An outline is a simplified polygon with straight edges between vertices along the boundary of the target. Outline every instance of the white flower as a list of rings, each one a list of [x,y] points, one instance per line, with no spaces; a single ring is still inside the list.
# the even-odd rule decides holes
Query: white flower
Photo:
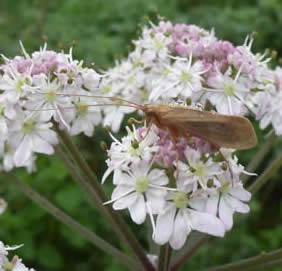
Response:
[[[113,170],[118,169],[125,170],[131,163],[138,164],[142,160],[149,163],[155,153],[158,151],[159,147],[155,145],[155,144],[159,137],[155,132],[152,126],[149,133],[147,129],[137,130],[134,126],[132,131],[127,127],[128,136],[122,138],[121,142],[111,135],[112,139],[114,140],[108,153],[109,159],[109,167],[102,179],[103,183],[109,175]]]
[[[92,136],[94,131],[94,127],[98,125],[101,121],[102,117],[101,116],[100,108],[94,105],[97,103],[95,103],[89,104],[89,99],[86,97],[80,97],[78,101],[74,102],[75,109],[75,113],[76,117],[73,119],[70,131],[71,136],[72,135],[76,135],[82,132],[86,135],[88,136]]]
[[[216,75],[209,78],[208,85],[215,89],[205,89],[210,92],[209,98],[210,102],[216,106],[217,112],[222,114],[239,115],[243,113],[244,99],[249,94],[250,89],[246,87],[246,78],[240,77],[240,71],[238,71],[234,80],[231,76],[231,69],[229,69],[223,74],[219,71],[217,71]]]
[[[144,28],[143,31],[142,35],[142,39],[138,39],[140,40],[134,42],[136,46],[136,47],[140,47],[144,49],[148,58],[152,59],[154,58],[158,58],[162,60],[166,58],[168,55],[169,51],[168,46],[171,42],[171,37],[168,36],[161,32],[155,32],[148,28]]]
[[[150,95],[149,99],[155,101],[160,97],[173,98],[180,96],[186,98],[191,97],[194,92],[199,92],[202,88],[202,79],[201,75],[206,72],[201,61],[197,61],[194,63],[192,63],[192,53],[188,60],[183,58],[177,58],[173,64],[165,66],[167,72],[166,76],[162,76],[162,84],[159,86],[156,84]]]
[[[187,163],[179,161],[178,168],[179,166],[179,179],[182,180],[185,185],[193,185],[193,191],[196,191],[198,188],[198,183],[203,189],[207,189],[207,184],[208,180],[212,179],[218,174],[222,174],[222,169],[220,168],[220,164],[214,162],[210,159],[204,162],[202,160],[202,153],[189,147],[187,147],[184,153]]]
[[[7,207],[7,203],[4,199],[0,198],[0,215],[3,214]]]
[[[32,154],[33,152],[49,154],[53,154],[54,150],[53,145],[57,144],[58,140],[55,132],[51,130],[52,123],[44,122],[37,118],[30,118],[23,116],[22,117],[13,122],[13,124],[11,127],[11,134],[10,138],[11,146],[16,149],[14,156],[14,162],[16,166],[25,166],[28,161],[32,158]]]
[[[214,215],[194,209],[190,206],[189,201],[189,197],[185,186],[182,182],[178,180],[177,183],[177,187],[179,191],[174,192],[170,192],[166,205],[162,212],[158,215],[156,223],[156,228],[153,234],[153,239],[157,244],[162,245],[169,242],[173,249],[180,249],[184,245],[187,238],[191,230],[195,230],[206,233],[216,236],[223,236],[225,232],[224,226],[220,220]],[[193,207],[196,205],[194,203]]]
[[[84,68],[81,72],[83,80],[83,84],[88,90],[93,91],[97,91],[98,86],[100,81],[101,76],[95,71],[92,69]]]
[[[245,202],[249,201],[252,195],[248,191],[244,189],[241,183],[237,183],[232,186],[232,182],[227,174],[224,174],[218,177],[221,184],[221,187],[214,191],[210,191],[210,195],[206,203],[206,211],[211,214],[215,215],[217,214],[224,225],[226,230],[231,230],[233,223],[233,213],[236,212],[245,213],[249,212],[249,206]]]
[[[57,122],[61,122],[67,125],[65,121],[71,117],[63,116],[71,112],[69,111],[62,111],[61,108],[71,107],[71,96],[67,96],[59,95],[64,93],[63,88],[59,81],[57,80],[50,81],[49,77],[43,74],[33,76],[33,86],[28,89],[34,92],[28,96],[28,100],[25,104],[25,108],[29,110],[37,110],[39,113],[42,121],[49,121],[53,117]]]
[[[138,224],[142,224],[145,220],[147,213],[152,214],[158,213],[163,208],[165,201],[165,197],[167,193],[166,189],[162,186],[168,184],[168,178],[165,174],[165,170],[151,169],[151,166],[146,162],[143,161],[139,163],[131,165],[128,171],[123,172],[118,170],[114,171],[114,183],[117,185],[112,194],[111,201],[115,210],[128,209],[133,221]]]

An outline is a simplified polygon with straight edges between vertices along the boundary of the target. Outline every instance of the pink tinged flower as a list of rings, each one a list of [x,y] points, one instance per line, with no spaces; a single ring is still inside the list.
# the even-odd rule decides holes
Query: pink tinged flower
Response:
[[[230,63],[232,63],[236,69],[240,70],[245,73],[249,76],[256,76],[257,71],[261,68],[266,66],[266,64],[272,59],[270,58],[265,58],[265,55],[259,54],[260,53],[255,54],[251,52],[252,42],[253,44],[253,39],[248,36],[247,36],[243,45],[235,48],[234,53],[230,54],[229,59]]]
[[[178,159],[182,159],[184,156],[184,152],[187,146],[187,140],[184,138],[179,138],[176,142],[176,144],[173,143],[170,137],[168,132],[160,129],[158,129],[159,140],[155,144],[160,147],[154,157],[154,161],[161,165],[165,167],[169,167]]]
[[[189,206],[189,198],[187,193],[183,190],[179,190],[179,191],[171,193],[169,197],[170,201],[167,202],[166,206],[160,214],[158,215],[156,223],[156,228],[153,234],[153,239],[157,244],[162,245],[169,242],[173,249],[179,249],[185,244],[187,237],[192,230],[195,230],[206,233],[216,236],[223,236],[225,232],[224,227],[222,223],[216,216],[200,211],[193,209]]]
[[[30,86],[32,82],[32,79],[29,73],[25,73],[23,74],[18,72],[16,68],[11,64],[5,64],[7,65],[3,68],[4,70],[4,74],[1,79],[0,82],[0,89],[4,91],[3,92],[2,96],[6,98],[9,102],[13,103],[17,103],[19,101],[20,97],[24,96],[26,92],[26,87]]]
[[[151,216],[161,211],[165,203],[165,198],[167,191],[164,186],[164,185],[168,184],[168,178],[163,170],[155,169],[151,169],[151,165],[143,161],[138,164],[132,164],[128,171],[123,172],[119,171],[114,171],[114,178],[117,185],[112,194],[111,200],[107,203],[113,203],[113,208],[116,210],[128,209],[131,217],[134,222],[141,225],[145,220],[147,213]],[[115,174],[118,174],[119,180],[116,180]]]

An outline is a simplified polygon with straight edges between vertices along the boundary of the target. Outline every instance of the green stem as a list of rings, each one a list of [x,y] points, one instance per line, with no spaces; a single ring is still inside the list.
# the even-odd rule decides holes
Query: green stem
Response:
[[[179,269],[183,264],[193,256],[201,245],[205,243],[212,238],[211,236],[204,234],[196,232],[188,239],[188,241],[187,246],[180,252],[177,254],[172,263],[171,267],[171,271],[175,271]]]
[[[64,131],[57,129],[57,133],[58,133],[63,143],[71,154],[74,161],[80,170],[86,178],[87,182],[91,185],[97,196],[97,200],[99,204],[99,209],[104,208],[107,214],[106,216],[110,221],[114,229],[126,243],[130,250],[135,254],[137,258],[140,262],[141,266],[143,266],[146,271],[155,271],[153,266],[147,257],[142,247],[128,226],[118,212],[114,211],[109,205],[106,206],[102,204],[107,201],[107,198],[98,179],[85,160],[76,146],[68,135]]]
[[[158,269],[156,270],[161,271],[167,271],[167,261],[168,249],[169,245],[167,244],[162,246],[161,246],[159,251],[158,264]]]
[[[281,166],[282,164],[282,154],[280,154],[276,159],[271,162],[271,163],[263,173],[250,185],[248,189],[251,193],[255,193],[271,178],[277,171]]]
[[[277,260],[270,262],[262,264],[260,264],[257,266],[256,266],[253,268],[244,269],[244,271],[256,271],[260,270],[264,271],[266,270],[270,270],[270,268],[281,267],[282,265],[282,260],[280,259],[278,260]]]
[[[107,216],[108,214],[103,207],[96,192],[90,184],[79,172],[76,166],[70,161],[69,156],[67,156],[60,145],[59,145],[55,147],[55,153],[63,163],[68,170],[72,177],[75,182],[85,191],[89,198],[92,205],[98,209],[103,215]]]
[[[206,269],[203,271],[244,271],[255,270],[259,270],[262,265],[270,264],[274,264],[275,263],[281,265],[282,249],[279,249],[268,253],[264,253],[254,257],[232,263]],[[279,260],[279,263],[276,261]],[[267,269],[263,269],[261,270],[265,270]]]
[[[90,231],[84,226],[80,224],[68,215],[61,210],[55,206],[44,197],[37,192],[28,185],[21,180],[15,175],[11,173],[1,173],[8,177],[11,181],[15,182],[17,186],[22,190],[24,194],[42,208],[61,222],[76,231],[90,242],[102,250],[111,255],[126,265],[132,270],[138,270],[138,266],[136,262],[132,259],[117,249],[94,233]]]
[[[246,169],[247,172],[254,172],[261,163],[265,157],[266,155],[270,150],[270,149],[275,141],[276,137],[275,133],[273,131],[267,138],[265,142],[259,149],[256,153],[254,157],[248,165]],[[244,183],[248,181],[251,176],[249,175],[245,175],[241,178]]]

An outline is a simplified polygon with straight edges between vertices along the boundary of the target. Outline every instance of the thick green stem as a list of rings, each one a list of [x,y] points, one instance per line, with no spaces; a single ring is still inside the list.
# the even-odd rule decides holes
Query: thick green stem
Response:
[[[187,246],[178,253],[176,257],[175,257],[171,266],[171,271],[175,271],[177,270],[195,254],[198,249],[202,244],[207,242],[208,240],[212,239],[212,237],[208,235],[197,232],[196,232],[188,239],[187,244]]]
[[[206,269],[203,271],[242,271],[261,270],[267,270],[265,269],[261,269],[262,264],[263,265],[268,265],[272,264],[272,267],[277,266],[281,266],[282,249],[279,249],[268,253],[264,253],[254,257],[232,263]]]
[[[250,185],[248,189],[251,193],[255,193],[271,178],[277,171],[281,166],[282,164],[282,154],[280,154],[279,157],[272,161],[271,163],[263,173]]]
[[[259,149],[254,156],[254,157],[248,165],[246,169],[247,172],[254,172],[261,163],[265,157],[266,155],[270,150],[274,142],[275,142],[276,136],[274,132],[272,132],[267,138],[265,142]],[[249,175],[245,175],[241,178],[244,183],[248,181],[251,176]]]
[[[28,185],[21,180],[15,175],[11,173],[3,173],[3,175],[8,177],[9,180],[15,182],[16,186],[20,188],[26,196],[61,222],[76,231],[90,242],[102,250],[111,255],[121,262],[126,265],[132,270],[138,270],[138,266],[136,262],[132,259],[95,234],[87,229],[87,228],[80,224],[68,215],[58,208],[37,192]]]
[[[107,214],[106,217],[111,221],[112,227],[120,236],[126,243],[127,245],[139,260],[141,265],[146,271],[153,271],[154,267],[153,266],[147,257],[143,249],[138,241],[128,226],[122,218],[119,213],[113,210],[109,205],[106,206],[102,204],[107,201],[107,198],[98,179],[85,160],[76,146],[72,141],[70,137],[63,131],[56,129],[63,143],[71,154],[74,161],[81,172],[85,176],[86,180],[91,186],[95,192],[97,196],[97,200],[100,209],[103,207]]]
[[[169,245],[167,244],[162,246],[161,246],[159,251],[158,264],[158,269],[156,270],[161,271],[167,271],[167,263],[168,249]]]

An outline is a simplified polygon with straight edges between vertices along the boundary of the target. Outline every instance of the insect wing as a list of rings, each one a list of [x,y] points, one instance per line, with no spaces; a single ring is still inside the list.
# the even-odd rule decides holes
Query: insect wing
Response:
[[[203,139],[219,147],[222,147],[238,149],[246,149],[254,147],[257,142],[257,138],[251,122],[246,118],[238,116],[224,115],[211,112],[190,109],[178,106],[172,107],[171,106],[166,110],[162,109],[161,119],[163,123],[166,123],[167,127],[173,127],[182,133],[180,134],[189,134]]]

